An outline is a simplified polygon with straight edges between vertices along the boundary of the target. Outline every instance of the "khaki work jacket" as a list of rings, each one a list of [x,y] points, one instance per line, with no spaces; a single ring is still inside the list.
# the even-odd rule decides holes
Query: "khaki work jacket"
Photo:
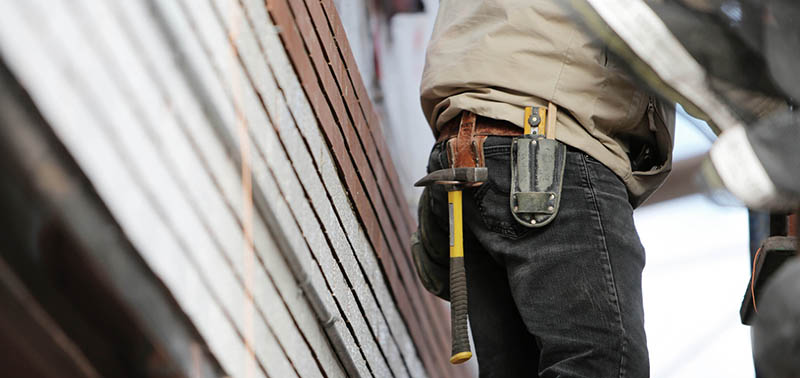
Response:
[[[466,109],[486,117],[509,121],[522,127],[525,106],[546,106],[549,100],[559,107],[556,138],[566,144],[582,150],[608,167],[619,176],[628,188],[632,205],[637,207],[662,184],[671,168],[674,133],[674,106],[659,101],[640,89],[608,55],[603,45],[578,26],[567,10],[568,1],[498,0],[441,0],[434,30],[427,52],[421,87],[422,108],[435,134],[440,126]],[[657,163],[642,167],[632,166],[644,145],[649,145]]]

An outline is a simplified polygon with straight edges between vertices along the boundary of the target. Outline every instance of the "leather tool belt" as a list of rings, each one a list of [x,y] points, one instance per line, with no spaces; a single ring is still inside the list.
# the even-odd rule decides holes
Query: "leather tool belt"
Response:
[[[518,136],[522,134],[523,129],[508,121],[494,119],[481,116],[470,112],[464,111],[460,117],[456,117],[447,122],[442,126],[438,135],[437,142],[441,142],[452,138],[458,135],[459,128],[461,121],[465,116],[469,119],[473,116],[475,117],[475,127],[473,134],[477,136],[487,136],[491,135],[498,136]],[[467,112],[470,116],[466,116]]]
[[[485,141],[488,136],[517,136],[522,135],[523,130],[510,122],[483,117],[468,111],[463,111],[460,117],[456,117],[444,124],[440,131],[437,140],[439,142],[447,141],[446,149],[451,168],[472,167],[485,167],[483,147]]]
[[[511,212],[516,221],[526,227],[541,227],[550,223],[555,217],[559,208],[564,170],[566,162],[566,146],[555,139],[557,108],[552,103],[545,107],[529,107],[525,109],[524,129],[509,122],[478,116],[470,111],[463,111],[460,116],[446,123],[441,129],[437,141],[446,141],[447,156],[452,168],[469,167],[485,167],[483,146],[487,136],[514,136],[511,152],[511,186],[509,196]],[[477,183],[471,186],[481,185]]]

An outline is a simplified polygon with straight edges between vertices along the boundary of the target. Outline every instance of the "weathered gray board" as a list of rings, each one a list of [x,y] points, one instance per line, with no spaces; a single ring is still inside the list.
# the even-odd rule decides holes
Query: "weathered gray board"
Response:
[[[0,0],[0,53],[80,165],[142,256],[169,288],[230,376],[314,377],[361,376],[421,376],[425,374],[383,278],[377,260],[357,222],[314,117],[261,2],[236,0],[130,1]]]

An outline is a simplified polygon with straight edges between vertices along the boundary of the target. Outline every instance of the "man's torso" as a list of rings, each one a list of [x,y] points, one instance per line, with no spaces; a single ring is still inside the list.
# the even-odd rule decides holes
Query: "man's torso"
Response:
[[[465,109],[486,117],[509,121],[521,127],[525,106],[546,106],[550,101],[559,106],[558,139],[591,155],[612,169],[627,185],[636,204],[651,193],[665,178],[670,166],[674,117],[673,113],[639,89],[608,56],[606,49],[581,29],[567,13],[562,2],[518,0],[442,0],[428,51],[421,87],[421,98],[423,110],[434,131]],[[636,174],[631,167],[629,153],[633,142],[652,143],[660,152],[662,164],[646,174]],[[654,104],[656,133],[647,116],[648,106]]]

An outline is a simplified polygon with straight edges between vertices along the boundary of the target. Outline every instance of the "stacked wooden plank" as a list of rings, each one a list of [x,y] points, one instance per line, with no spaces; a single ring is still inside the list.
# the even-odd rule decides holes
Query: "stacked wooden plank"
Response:
[[[89,0],[23,0],[0,2],[0,55],[31,95],[38,108],[84,172],[144,260],[165,283],[227,373],[233,376],[313,377],[364,376],[392,377],[455,376],[458,372],[447,365],[449,349],[447,318],[441,303],[423,291],[416,280],[408,251],[408,238],[415,225],[405,206],[374,108],[367,97],[332,1],[201,0],[100,2]]]
[[[373,247],[377,252],[403,316],[412,326],[410,330],[427,368],[438,376],[447,376],[458,371],[447,364],[449,349],[449,328],[447,314],[443,314],[437,300],[422,289],[415,277],[409,253],[409,236],[415,226],[407,211],[395,169],[389,155],[377,115],[369,99],[332,0],[305,1],[267,0],[268,7],[276,23],[281,29],[280,35],[330,145]]]

